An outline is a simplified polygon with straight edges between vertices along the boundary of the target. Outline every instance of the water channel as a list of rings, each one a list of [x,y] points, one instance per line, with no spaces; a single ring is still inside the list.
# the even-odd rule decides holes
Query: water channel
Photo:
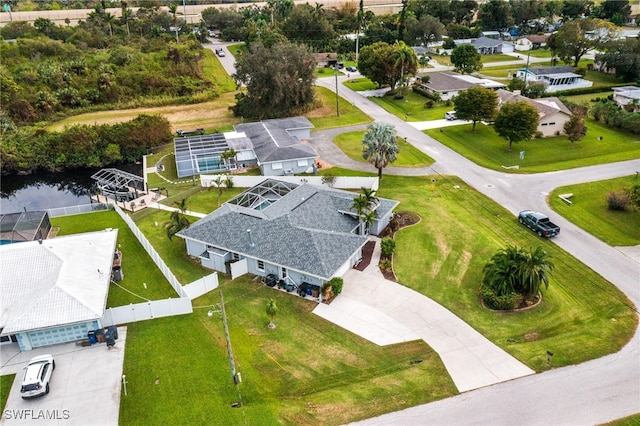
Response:
[[[4,214],[22,211],[46,210],[52,208],[65,207],[90,203],[88,192],[95,182],[90,176],[100,169],[76,169],[69,171],[56,173],[42,172],[35,172],[31,175],[25,176],[2,176],[0,182],[0,213]],[[119,169],[142,176],[142,166],[138,164],[123,164],[115,167]]]

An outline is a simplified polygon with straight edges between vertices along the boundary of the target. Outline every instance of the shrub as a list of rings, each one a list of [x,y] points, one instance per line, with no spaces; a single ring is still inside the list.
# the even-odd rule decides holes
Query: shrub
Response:
[[[386,258],[385,259],[381,259],[379,263],[379,268],[386,271],[390,271],[392,268],[392,263],[390,259]]]
[[[628,193],[624,191],[617,192],[613,191],[607,194],[606,198],[609,210],[620,211],[625,211],[630,204],[630,199]]]
[[[321,178],[321,182],[331,187],[336,183],[337,177],[336,173],[333,171],[327,171]]]
[[[344,281],[341,277],[335,277],[326,283],[332,287],[332,294],[336,296],[340,294],[342,290]]]
[[[381,253],[383,257],[387,258],[391,258],[394,252],[396,247],[396,243],[394,239],[390,237],[384,237],[381,241]]]
[[[515,308],[519,305],[522,300],[522,296],[517,294],[513,292],[505,294],[501,296],[496,295],[494,291],[487,286],[482,286],[480,291],[482,299],[485,305],[489,308],[495,310],[511,310]]]
[[[434,104],[434,101],[430,99],[431,100],[429,100],[424,104],[425,108],[429,108],[427,109],[433,108]]]

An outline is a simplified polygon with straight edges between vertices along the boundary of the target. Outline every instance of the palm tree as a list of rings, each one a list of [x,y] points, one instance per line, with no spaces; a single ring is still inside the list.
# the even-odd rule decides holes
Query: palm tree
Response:
[[[375,210],[369,210],[365,212],[359,217],[361,224],[363,224],[363,235],[367,233],[369,229],[377,218],[377,214],[376,214]]]
[[[536,295],[540,291],[542,283],[547,289],[549,285],[549,274],[554,268],[554,264],[549,260],[550,256],[542,247],[539,246],[534,249],[530,249],[526,254],[526,258],[520,265],[520,282],[521,292],[526,296]]]
[[[266,313],[269,317],[270,318],[270,322],[268,326],[270,329],[274,329],[276,326],[274,322],[274,320],[278,312],[278,308],[276,302],[272,297],[268,302],[266,306]]]
[[[522,250],[514,246],[509,246],[505,249],[501,250],[493,256],[490,262],[486,264],[483,270],[483,278],[482,283],[490,288],[499,296],[514,293],[519,286],[518,284],[521,275],[520,270],[520,265],[524,256]]]
[[[116,20],[116,16],[112,14],[108,13],[104,13],[103,18],[104,23],[108,24],[110,34],[110,38],[113,38],[113,22]]]
[[[218,208],[221,204],[221,197],[223,189],[223,185],[225,184],[225,179],[220,175],[218,175],[212,182],[215,184],[218,190]]]
[[[379,200],[376,196],[376,190],[372,188],[361,187],[361,195],[367,200],[368,206],[369,209],[373,209],[379,202]]]
[[[399,149],[396,139],[394,126],[381,122],[375,122],[367,126],[368,130],[364,135],[362,142],[363,146],[363,155],[364,159],[373,164],[378,170],[378,177],[382,180],[382,169],[396,160]]]
[[[183,199],[180,201],[175,203],[177,210],[172,211],[170,215],[170,221],[165,224],[165,229],[167,233],[168,238],[172,241],[173,236],[180,231],[189,227],[190,226],[190,222],[185,213],[187,206],[187,199]]]
[[[235,157],[237,153],[233,148],[231,148],[221,153],[221,156],[227,170],[230,170],[231,166],[231,159],[235,159]]]
[[[355,210],[355,213],[359,221],[359,226],[358,235],[364,235],[364,224],[362,219],[369,211],[369,202],[363,194],[360,194],[354,198],[351,207],[351,209]]]
[[[389,60],[393,62],[393,63],[396,68],[400,67],[400,83],[404,85],[404,74],[405,68],[410,68],[414,69],[418,63],[418,59],[416,55],[414,50],[409,46],[404,43],[404,41],[400,41],[395,43],[393,47],[394,51],[389,55]]]

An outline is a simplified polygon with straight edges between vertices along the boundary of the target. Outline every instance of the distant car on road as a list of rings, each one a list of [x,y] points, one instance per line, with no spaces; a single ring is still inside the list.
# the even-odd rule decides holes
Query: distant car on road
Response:
[[[456,112],[454,111],[450,111],[445,113],[445,119],[449,121],[456,120]]]
[[[545,237],[550,238],[560,233],[560,227],[550,221],[546,215],[529,210],[520,211],[518,218],[519,222],[535,232],[541,237]]]
[[[48,354],[32,358],[25,369],[21,390],[21,395],[23,399],[31,398],[41,396],[49,393],[50,389],[49,383],[54,369],[55,369],[55,362],[52,355]]]
[[[224,51],[221,47],[220,49],[216,49],[216,54],[220,57],[224,57],[226,56]]]
[[[348,66],[347,68],[346,66],[346,71],[351,72],[356,72],[357,70],[356,68],[352,66]]]

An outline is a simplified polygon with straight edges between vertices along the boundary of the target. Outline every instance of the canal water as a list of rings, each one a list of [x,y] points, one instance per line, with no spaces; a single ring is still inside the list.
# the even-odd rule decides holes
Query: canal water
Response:
[[[96,181],[90,177],[100,169],[76,169],[71,171],[57,173],[37,172],[27,176],[1,176],[0,181],[0,213],[4,214],[22,211],[46,210],[52,208],[65,207],[91,203],[88,191]],[[142,166],[134,164],[123,164],[115,168],[142,176]]]

